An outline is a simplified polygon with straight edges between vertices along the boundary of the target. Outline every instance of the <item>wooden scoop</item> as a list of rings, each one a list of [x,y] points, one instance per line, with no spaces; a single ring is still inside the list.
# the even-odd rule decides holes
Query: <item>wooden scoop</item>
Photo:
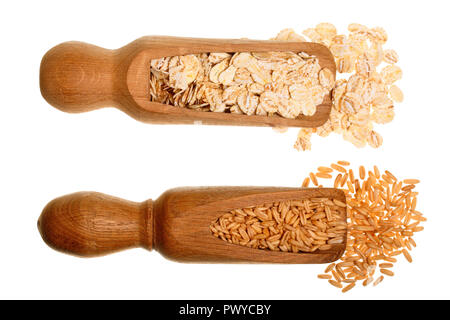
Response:
[[[345,194],[341,190],[320,188],[308,189],[264,187],[204,187],[202,188],[180,188],[167,191],[155,201],[149,200],[139,203],[132,202],[94,192],[80,192],[64,196],[51,201],[44,209],[38,221],[38,228],[45,242],[54,249],[79,256],[88,257],[99,256],[129,248],[140,247],[150,250],[155,249],[168,258],[181,262],[256,263],[286,263],[297,264],[328,263],[339,259],[345,250],[345,243],[333,245],[329,250],[310,253],[288,253],[250,248],[235,244],[231,244],[216,237],[211,233],[210,224],[224,214],[234,209],[275,202],[323,197],[346,202]]]
[[[316,43],[269,41],[204,39],[150,36],[141,38],[118,50],[109,50],[81,42],[66,42],[55,47],[46,53],[41,62],[40,75],[41,94],[51,105],[65,112],[77,113],[89,111],[105,107],[116,107],[137,120],[150,123],[167,124],[193,124],[232,125],[284,127],[319,127],[328,120],[331,109],[331,96],[327,95],[313,116],[300,116],[296,119],[288,119],[277,116],[253,116],[225,113],[204,112],[152,102],[150,102],[149,80],[150,76],[150,60],[163,57],[210,52],[255,52],[282,51],[303,52],[317,57],[321,66],[329,69],[336,75],[336,68],[333,56],[325,46]]]

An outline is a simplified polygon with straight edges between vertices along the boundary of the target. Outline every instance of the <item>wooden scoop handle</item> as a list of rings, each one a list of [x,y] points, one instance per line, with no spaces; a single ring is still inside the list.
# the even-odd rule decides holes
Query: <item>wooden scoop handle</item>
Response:
[[[100,256],[130,248],[141,247],[152,250],[152,201],[150,200],[140,203],[133,202],[94,192],[80,192],[61,197],[53,200],[45,207],[38,221],[38,228],[44,241],[53,248],[59,251],[85,257]]]
[[[115,106],[114,90],[115,74],[115,51],[80,42],[66,42],[55,47],[46,53],[41,62],[40,75],[40,86],[42,95],[50,104],[63,111],[71,113],[76,113],[85,112],[108,106]]]

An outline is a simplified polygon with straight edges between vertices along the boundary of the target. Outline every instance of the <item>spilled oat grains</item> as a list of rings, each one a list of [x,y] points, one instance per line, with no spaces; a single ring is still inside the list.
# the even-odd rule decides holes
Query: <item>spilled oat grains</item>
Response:
[[[334,186],[342,189],[346,194],[348,230],[346,251],[339,262],[330,264],[319,278],[328,280],[335,287],[342,288],[345,283],[356,284],[361,281],[364,287],[372,283],[376,286],[382,282],[385,276],[393,277],[395,273],[391,270],[399,257],[403,255],[407,262],[412,262],[410,251],[417,245],[413,238],[416,233],[423,230],[421,223],[428,220],[416,209],[418,193],[415,189],[420,180],[416,179],[409,179],[401,180],[386,169],[383,174],[377,166],[370,169],[361,166],[356,170],[349,168],[350,163],[346,161],[339,161],[327,167],[319,167],[316,172],[311,172],[309,177],[314,176],[320,179],[319,172],[324,172],[324,168],[335,169],[326,171],[334,175]],[[346,292],[355,286],[349,284],[341,291]],[[376,273],[380,274],[374,282]],[[345,172],[340,168],[345,167]],[[305,188],[309,183],[304,183]],[[358,177],[354,174],[358,171]]]

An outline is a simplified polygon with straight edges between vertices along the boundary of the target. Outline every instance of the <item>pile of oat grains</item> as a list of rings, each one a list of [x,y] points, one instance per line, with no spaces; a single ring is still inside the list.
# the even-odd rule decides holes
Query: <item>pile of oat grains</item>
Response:
[[[376,166],[368,170],[363,165],[355,170],[350,168],[350,163],[346,161],[338,161],[328,166],[321,166],[307,176],[302,183],[302,187],[332,187],[343,190],[346,196],[346,204],[335,199],[323,198],[281,202],[235,209],[213,221],[210,228],[213,235],[229,243],[258,249],[287,252],[312,252],[331,249],[333,245],[342,245],[347,239],[345,251],[339,262],[330,264],[318,278],[327,280],[332,285],[346,292],[355,287],[359,281],[364,286],[372,285],[376,286],[387,276],[394,276],[392,269],[399,256],[403,256],[408,262],[413,262],[410,252],[416,245],[413,236],[425,228],[419,224],[428,220],[416,209],[418,193],[415,186],[421,181],[417,179],[399,179],[387,169],[383,172]],[[330,182],[328,186],[323,186],[322,181]]]
[[[256,249],[297,253],[304,252],[326,251],[337,245],[342,247],[347,233],[346,214],[346,204],[336,199],[320,198],[312,198],[303,200],[278,202],[243,208],[235,209],[223,215],[211,224],[210,228],[213,235],[232,244],[236,244]]]

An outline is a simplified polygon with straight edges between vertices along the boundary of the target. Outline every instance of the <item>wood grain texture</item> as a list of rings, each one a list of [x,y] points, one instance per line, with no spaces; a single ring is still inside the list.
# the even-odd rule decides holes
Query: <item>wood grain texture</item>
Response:
[[[300,116],[296,119],[286,119],[279,116],[253,116],[223,113],[203,112],[151,102],[149,92],[150,60],[159,57],[209,52],[248,52],[285,51],[304,52],[318,57],[320,65],[329,68],[336,76],[336,68],[333,56],[325,46],[316,43],[220,39],[206,39],[148,36],[139,39],[120,49],[110,50],[80,42],[67,42],[50,49],[42,59],[40,71],[40,86],[43,97],[53,106],[63,111],[74,113],[85,112],[105,107],[116,107],[139,121],[162,124],[188,124],[199,123],[211,125],[235,125],[250,126],[319,127],[328,120],[331,109],[331,94],[326,96],[314,116]]]
[[[60,251],[85,257],[103,255],[130,248],[139,247],[144,247],[151,250],[152,246],[152,238],[147,226],[151,232],[153,219],[151,215],[152,201],[137,203],[93,192],[80,192],[58,198],[50,202],[44,209],[38,221],[38,228],[45,242],[50,246]]]
[[[320,188],[306,189],[271,187],[198,187],[173,189],[166,192],[153,202],[149,200],[141,203],[136,203],[93,192],[84,192],[68,195],[51,201],[44,209],[38,221],[38,227],[45,242],[55,249],[63,252],[85,257],[98,256],[133,247],[142,247],[150,250],[155,249],[167,258],[181,262],[240,263],[291,263],[295,264],[328,263],[339,259],[345,250],[345,244],[334,245],[330,250],[311,253],[287,253],[255,249],[228,243],[213,236],[209,228],[210,224],[225,213],[233,209],[273,202],[321,197],[333,198],[345,202],[345,195],[341,190]]]

